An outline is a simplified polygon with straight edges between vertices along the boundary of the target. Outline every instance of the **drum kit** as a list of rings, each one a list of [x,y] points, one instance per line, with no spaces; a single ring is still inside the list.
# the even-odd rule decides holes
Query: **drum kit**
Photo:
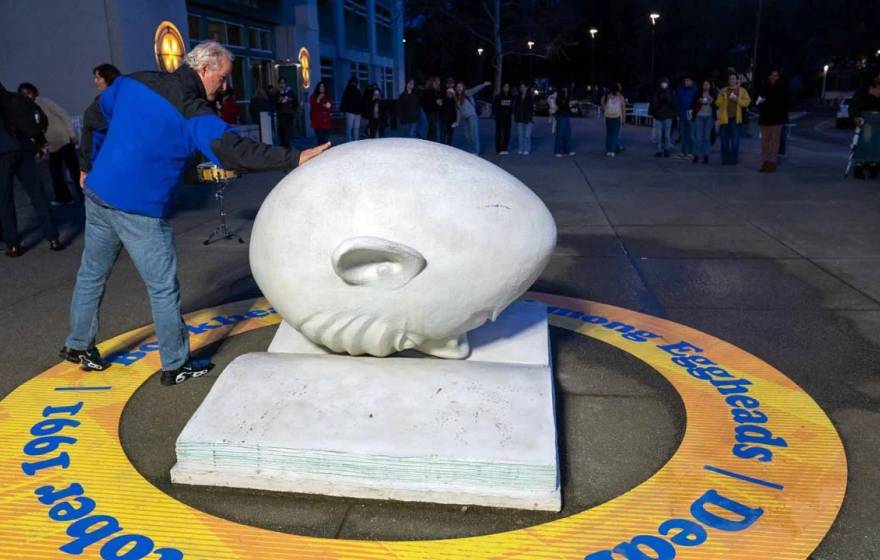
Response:
[[[244,243],[244,240],[239,236],[237,232],[232,231],[228,226],[224,204],[224,198],[225,190],[232,181],[238,177],[238,173],[234,170],[230,170],[222,168],[210,162],[198,164],[197,169],[199,181],[205,183],[211,183],[215,184],[214,197],[218,204],[220,219],[220,223],[203,243],[205,246],[219,240],[226,240],[237,239],[239,243]]]

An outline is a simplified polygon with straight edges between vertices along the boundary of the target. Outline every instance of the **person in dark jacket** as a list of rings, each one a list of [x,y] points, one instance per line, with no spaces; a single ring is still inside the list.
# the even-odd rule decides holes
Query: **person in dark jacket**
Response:
[[[82,124],[82,130],[78,152],[80,172],[79,182],[80,194],[82,194],[82,184],[85,176],[91,168],[107,132],[106,128],[95,128],[105,122],[95,102],[88,107],[84,113]],[[94,84],[99,96],[122,74],[116,67],[110,64],[101,64],[93,69]]]
[[[382,98],[381,91],[378,87],[372,88],[372,99],[368,106],[368,126],[370,133],[370,138],[377,138],[385,136],[385,130],[388,124],[388,115],[386,102]]]
[[[360,113],[362,121],[365,125],[360,131],[361,137],[366,138],[372,137],[372,132],[369,126],[370,116],[374,94],[373,96],[374,90],[378,89],[378,84],[367,84],[362,94],[360,106]]]
[[[559,91],[556,97],[556,102],[557,108],[554,116],[556,120],[555,157],[571,156],[575,155],[571,145],[571,132],[570,119],[572,114],[570,105],[571,101],[568,88],[562,87]]]
[[[279,81],[276,104],[276,110],[278,122],[279,141],[282,147],[289,148],[293,139],[294,119],[299,106],[299,99],[296,91],[288,85],[286,79],[282,77]]]
[[[674,94],[669,87],[669,81],[666,77],[660,81],[658,90],[654,94],[649,110],[649,114],[654,118],[654,133],[657,146],[655,157],[669,157],[669,153],[672,148],[671,134],[672,122],[677,110],[677,106]]]
[[[509,153],[508,148],[510,137],[514,98],[509,83],[504,83],[498,95],[496,95],[493,101],[493,114],[495,121],[495,141],[496,153],[499,155],[506,155]]]
[[[441,104],[438,114],[440,118],[439,122],[440,128],[440,141],[449,146],[453,145],[454,139],[454,133],[459,123],[459,110],[454,87],[448,87],[445,92],[445,96],[439,100]]]
[[[242,136],[214,113],[211,103],[232,71],[233,55],[217,42],[209,41],[198,44],[185,56],[184,63],[173,73],[141,72],[117,78],[95,102],[109,132],[85,181],[85,244],[71,303],[71,328],[60,356],[89,370],[103,370],[108,366],[94,345],[99,325],[99,308],[107,280],[121,249],[125,248],[145,283],[149,295],[162,365],[161,384],[172,385],[203,374],[213,366],[205,360],[191,360],[187,328],[182,319],[173,230],[168,220],[172,198],[180,183],[188,160],[199,151],[215,165],[228,169],[293,169],[329,148],[329,143],[303,152],[259,143]]]
[[[40,220],[44,235],[49,240],[50,250],[63,250],[52,215],[50,204],[39,180],[35,158],[45,156],[47,141],[45,135],[48,125],[46,115],[35,103],[23,95],[7,91],[0,83],[0,222],[7,256],[16,257],[22,254],[14,198],[13,177],[17,177],[28,196]]]
[[[691,108],[695,97],[697,93],[697,88],[691,77],[685,77],[675,93],[679,135],[681,143],[681,151],[682,157],[692,157],[694,152],[693,142],[694,144],[693,115]]]
[[[440,78],[437,76],[430,76],[426,82],[424,91],[422,93],[422,109],[426,115],[427,125],[426,139],[433,141],[441,141],[441,126],[446,126],[441,124],[441,115],[445,102],[445,96],[444,92],[440,90]]]
[[[759,111],[759,125],[761,129],[762,143],[761,141],[762,161],[761,172],[775,172],[777,168],[777,157],[779,153],[780,139],[785,126],[789,121],[789,111],[790,105],[787,85],[781,80],[779,71],[774,69],[769,74],[767,82],[763,85],[762,89],[756,101]]]
[[[520,83],[518,95],[514,96],[514,120],[516,123],[518,144],[517,148],[519,155],[528,155],[531,151],[531,138],[534,116],[534,102],[529,85],[525,83]]]
[[[401,94],[398,100],[398,112],[400,123],[406,128],[408,137],[413,138],[417,137],[417,130],[421,115],[421,100],[418,93],[415,89],[415,81],[411,78],[407,80],[405,89]]]
[[[353,75],[348,81],[342,97],[340,109],[345,115],[345,131],[346,141],[348,142],[359,139],[359,134],[361,114],[361,96],[356,78]]]

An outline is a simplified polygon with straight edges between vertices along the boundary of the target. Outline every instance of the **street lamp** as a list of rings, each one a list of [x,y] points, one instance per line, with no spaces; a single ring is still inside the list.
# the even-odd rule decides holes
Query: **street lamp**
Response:
[[[824,100],[825,96],[828,71],[830,67],[828,64],[825,64],[823,68],[823,77],[821,93],[820,100]]]
[[[651,30],[651,82],[653,87],[655,80],[655,74],[654,70],[655,66],[655,35],[656,21],[660,18],[660,14],[655,12],[651,12],[649,16],[652,25]]]
[[[533,63],[532,59],[531,52],[535,44],[535,41],[528,40],[527,44],[529,51],[529,74],[530,82],[534,82],[533,71]]]
[[[477,48],[477,52],[479,56],[482,56],[484,49],[482,48]]]
[[[598,29],[592,27],[589,31],[591,38],[591,85],[595,86],[596,81],[595,60],[595,39]]]

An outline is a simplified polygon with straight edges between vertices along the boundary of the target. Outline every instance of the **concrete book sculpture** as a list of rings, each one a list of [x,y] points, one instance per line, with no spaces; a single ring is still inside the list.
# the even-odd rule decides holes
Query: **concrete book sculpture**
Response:
[[[268,352],[242,355],[229,365],[176,441],[178,461],[171,474],[174,482],[364,497],[559,510],[560,496],[546,310],[537,302],[514,302],[538,277],[552,254],[557,236],[554,221],[541,200],[519,180],[483,159],[440,144],[410,139],[381,139],[339,145],[285,177],[264,201],[254,224],[250,252],[251,267],[259,287],[284,319]]]

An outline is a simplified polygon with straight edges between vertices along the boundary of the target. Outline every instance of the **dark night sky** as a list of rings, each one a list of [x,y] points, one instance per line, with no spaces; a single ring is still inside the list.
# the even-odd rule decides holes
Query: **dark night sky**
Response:
[[[551,53],[548,59],[533,59],[530,73],[558,82],[590,83],[591,69],[590,27],[600,29],[596,39],[596,70],[598,83],[622,82],[627,90],[635,91],[650,82],[651,25],[648,15],[652,10],[661,13],[656,29],[656,76],[676,77],[685,73],[721,79],[729,66],[743,72],[748,71],[753,49],[758,0],[534,0],[502,1],[509,16],[501,32],[524,42],[531,38],[537,41],[536,52],[546,52],[546,44],[560,32],[567,34],[566,46]],[[805,93],[811,93],[820,81],[822,64],[831,63],[834,69],[829,72],[829,89],[848,89],[857,75],[854,64],[863,57],[876,64],[876,52],[880,47],[880,0],[764,0],[758,56],[758,76],[764,75],[772,67],[781,67],[784,75],[802,79]],[[409,2],[406,33],[412,73],[417,79],[432,74],[475,80],[480,76],[491,79],[491,45],[482,43],[463,27],[462,21],[487,34],[491,31],[489,20],[479,11],[479,1],[436,0],[428,3]],[[528,57],[506,56],[504,80],[516,81],[530,77]],[[482,64],[475,50],[481,46],[487,49]],[[437,6],[446,6],[447,15],[437,14]]]

